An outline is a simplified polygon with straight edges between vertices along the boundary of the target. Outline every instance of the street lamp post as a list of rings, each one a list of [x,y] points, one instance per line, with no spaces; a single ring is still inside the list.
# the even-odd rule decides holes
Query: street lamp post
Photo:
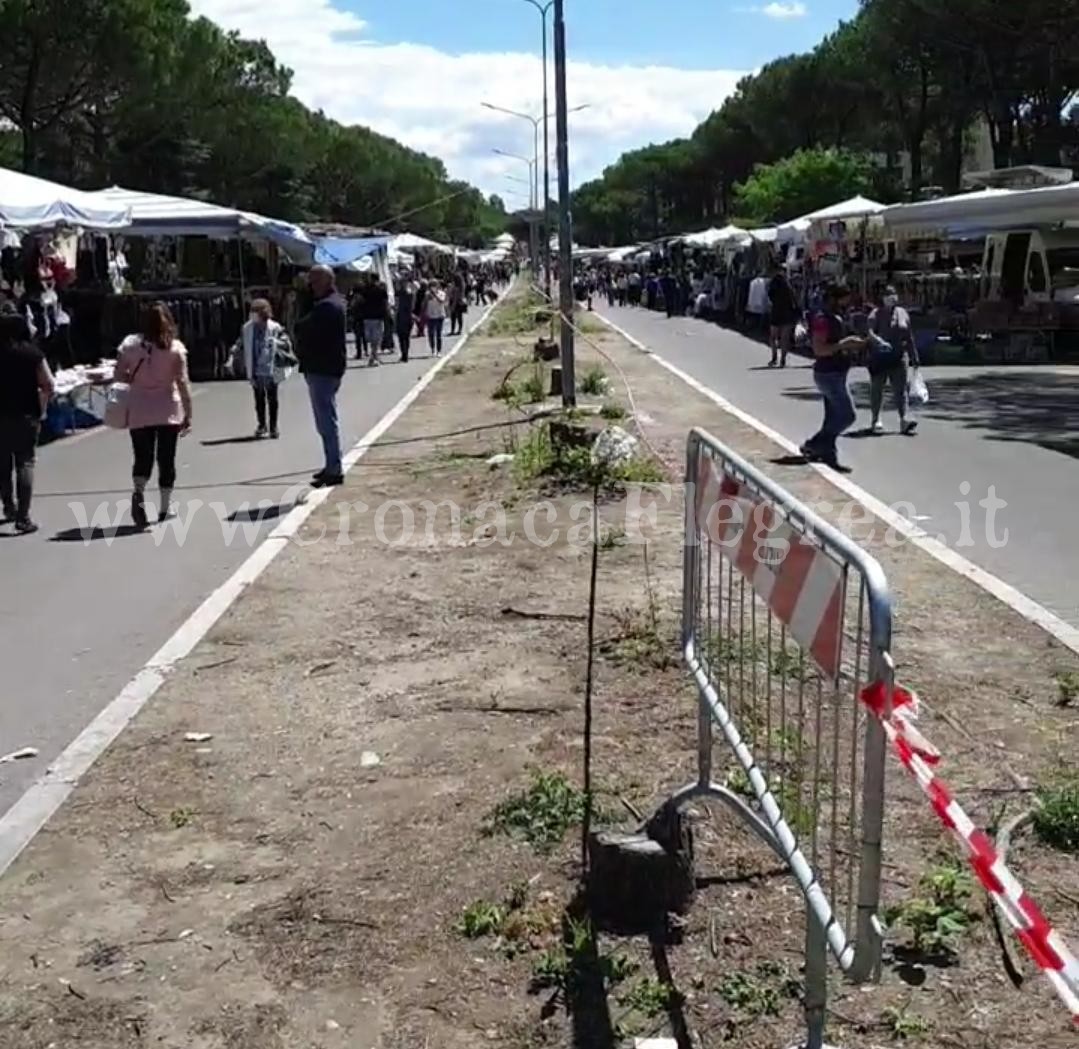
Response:
[[[550,176],[548,159],[550,154],[548,110],[548,81],[547,16],[555,0],[547,0],[546,4],[537,0],[525,0],[537,9],[541,17],[542,39],[543,93],[543,147],[544,153],[543,176],[543,218],[542,227],[544,266],[544,286],[548,299],[551,293],[549,208],[550,190]]]
[[[524,156],[496,148],[492,151],[498,155],[523,162],[527,165],[529,172],[528,184],[529,188],[529,247],[533,270],[537,264],[538,239],[537,235],[536,214],[537,202],[536,198],[537,184],[536,168],[538,164],[538,157],[531,159]]]
[[[487,109],[525,120],[532,124],[534,133],[535,195],[537,209],[540,195],[538,176],[540,160],[539,145],[539,128],[542,121],[544,129],[544,143],[543,166],[544,171],[543,226],[543,257],[545,273],[545,292],[550,299],[550,262],[549,195],[549,160],[551,156],[548,145],[547,126],[549,116],[556,115],[548,112],[545,103],[543,115],[539,117],[483,101],[480,106]],[[585,103],[567,110],[567,116],[590,108],[590,103]],[[533,266],[537,260],[533,254]]]
[[[566,72],[566,44],[563,0],[554,0],[554,16],[555,84],[557,125],[556,129],[559,201],[560,314],[567,320],[572,320],[574,308],[572,261],[572,218],[570,208],[570,189],[568,139],[568,118]],[[572,327],[564,320],[561,325],[562,398],[564,407],[574,407],[576,402],[575,385],[574,334]]]

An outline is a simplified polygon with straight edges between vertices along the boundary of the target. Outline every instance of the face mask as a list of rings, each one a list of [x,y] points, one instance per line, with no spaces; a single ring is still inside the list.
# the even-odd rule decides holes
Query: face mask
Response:
[[[898,297],[895,295],[888,295],[883,298],[882,302],[885,307],[894,308],[898,303]]]

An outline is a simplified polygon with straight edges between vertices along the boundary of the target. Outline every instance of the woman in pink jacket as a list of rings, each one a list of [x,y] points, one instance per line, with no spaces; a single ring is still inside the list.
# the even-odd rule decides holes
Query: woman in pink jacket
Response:
[[[146,528],[147,522],[144,495],[156,459],[160,492],[159,522],[172,515],[171,499],[176,477],[177,439],[191,429],[192,403],[186,348],[176,337],[176,326],[168,307],[159,302],[151,305],[144,315],[141,334],[129,336],[121,345],[115,373],[116,381],[129,383],[128,418],[134,459],[133,472],[132,518],[137,528]]]

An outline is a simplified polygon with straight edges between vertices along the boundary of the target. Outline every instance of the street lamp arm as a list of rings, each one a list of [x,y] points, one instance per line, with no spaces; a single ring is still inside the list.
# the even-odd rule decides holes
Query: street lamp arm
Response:
[[[481,106],[490,110],[526,120],[537,126],[542,118],[537,118],[527,114],[504,107],[499,106],[486,102],[482,102]]]

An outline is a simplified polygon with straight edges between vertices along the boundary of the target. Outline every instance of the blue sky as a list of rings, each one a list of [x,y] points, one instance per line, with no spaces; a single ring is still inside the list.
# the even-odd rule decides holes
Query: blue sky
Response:
[[[765,2],[726,0],[663,0],[662,4],[640,0],[566,0],[568,45],[575,57],[605,63],[661,64],[684,68],[753,68],[781,54],[809,49],[841,19],[851,17],[857,8],[857,0],[803,0],[802,5],[783,3],[783,8],[806,8],[806,15],[775,19],[756,12]],[[345,5],[369,23],[371,37],[383,41],[409,40],[455,51],[530,50],[538,45],[539,14],[522,0],[397,0],[393,3],[346,0]],[[446,18],[446,8],[452,5],[463,13]],[[668,18],[656,19],[657,12],[664,12]]]
[[[527,122],[483,109],[483,101],[538,115],[540,108],[539,14],[523,0],[189,0],[192,10],[246,36],[265,39],[279,59],[295,71],[293,91],[304,102],[345,123],[362,123],[442,159],[451,173],[504,196],[512,207],[524,205],[523,164],[494,153],[499,149],[531,156],[534,136]],[[595,177],[624,151],[687,134],[730,94],[740,77],[775,57],[809,48],[858,7],[855,0],[575,0],[566,0],[570,105],[588,107],[570,119],[573,184]]]

